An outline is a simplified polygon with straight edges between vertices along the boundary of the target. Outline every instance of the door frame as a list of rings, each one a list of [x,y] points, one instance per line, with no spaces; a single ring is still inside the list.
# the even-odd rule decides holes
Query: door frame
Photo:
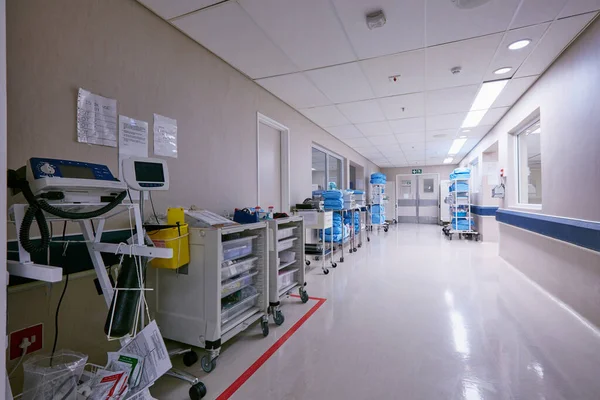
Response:
[[[281,135],[280,139],[281,145],[280,157],[281,167],[281,194],[280,192],[282,210],[277,211],[289,212],[291,204],[290,203],[290,129],[284,125],[257,111],[256,139],[257,171],[257,183],[256,204],[260,206],[260,123],[271,127],[279,131]]]
[[[439,187],[440,181],[440,173],[433,173],[413,174],[396,174],[396,207],[399,208],[398,203],[400,199],[398,191],[401,186],[397,183],[402,180],[402,177],[408,177],[415,178],[415,209],[415,216],[416,222],[414,223],[420,224],[419,219],[420,215],[419,214],[420,187],[419,177],[428,176],[436,176],[437,178],[438,195],[437,198],[438,203],[437,210],[438,223],[439,223],[440,213],[440,202],[439,197],[440,191]],[[398,222],[401,216],[398,216]]]

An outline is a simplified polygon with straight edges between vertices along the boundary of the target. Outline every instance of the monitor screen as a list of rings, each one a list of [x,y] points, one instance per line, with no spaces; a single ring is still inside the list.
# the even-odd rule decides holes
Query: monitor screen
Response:
[[[163,166],[161,163],[140,162],[136,161],[134,165],[136,180],[140,182],[165,182]]]
[[[61,174],[63,178],[88,179],[96,179],[95,175],[92,169],[88,167],[68,165],[60,165],[59,168]]]

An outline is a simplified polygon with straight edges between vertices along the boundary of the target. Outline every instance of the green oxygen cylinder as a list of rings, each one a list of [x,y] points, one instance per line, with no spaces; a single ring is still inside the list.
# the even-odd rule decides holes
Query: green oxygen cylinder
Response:
[[[131,332],[135,322],[136,309],[138,305],[141,293],[141,290],[120,290],[115,292],[105,324],[104,330],[107,335],[117,338],[125,336]],[[120,272],[117,281],[117,288],[128,289],[134,289],[142,287],[136,265],[134,257],[129,256],[125,256],[122,263]],[[148,258],[142,257],[137,260],[142,263],[141,274],[141,279],[143,282]]]

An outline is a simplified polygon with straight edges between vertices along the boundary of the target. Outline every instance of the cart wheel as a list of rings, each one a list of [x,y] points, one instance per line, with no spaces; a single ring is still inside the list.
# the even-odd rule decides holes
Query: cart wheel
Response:
[[[454,235],[450,234],[448,235],[450,242],[452,240],[452,236]]]
[[[353,251],[353,250],[351,247],[349,250],[349,253],[352,253]]]
[[[283,324],[285,320],[284,316],[282,312],[278,310],[277,312],[276,310],[273,316],[273,317],[275,324],[279,326]]]
[[[306,266],[310,266],[311,263],[310,260],[305,260],[305,262]]]
[[[357,248],[353,248],[353,252],[357,252]]]
[[[341,257],[339,261],[340,262],[344,262],[344,257]]]
[[[315,261],[318,261],[320,259],[319,256],[315,256]],[[309,262],[310,264],[310,261]]]
[[[332,268],[336,268],[337,267],[337,263],[333,262],[335,263],[332,263]],[[343,262],[343,258],[339,261]]]
[[[201,366],[203,370],[207,373],[209,373],[216,368],[216,358],[212,360],[210,360],[209,356],[205,355],[201,358]]]
[[[393,223],[396,224],[397,224],[397,220],[395,219],[393,219]]]
[[[358,248],[361,248],[362,247],[362,243],[360,244],[358,244]]]
[[[480,235],[478,235],[474,236],[476,237],[476,242],[479,242],[480,240]]]
[[[370,242],[370,237],[369,238],[368,236],[367,241]]]
[[[207,393],[207,391],[206,387],[202,382],[198,382],[190,387],[189,392],[189,396],[191,400],[199,400],[203,398]]]
[[[198,356],[196,352],[192,350],[184,354],[183,358],[183,362],[186,367],[189,367],[195,364],[198,360]]]
[[[269,330],[268,321],[261,321],[261,325],[262,331],[263,336],[266,337],[269,335]]]
[[[307,292],[305,290],[301,289],[300,290],[300,296],[302,303],[307,303],[308,299],[309,301],[309,296]]]
[[[384,229],[384,232],[388,232],[388,228],[386,226]]]
[[[329,270],[327,269],[323,269],[323,273],[326,275],[329,274]]]

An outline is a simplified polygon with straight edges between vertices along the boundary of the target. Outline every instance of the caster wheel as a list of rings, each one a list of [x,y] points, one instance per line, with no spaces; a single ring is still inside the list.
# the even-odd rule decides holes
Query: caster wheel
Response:
[[[342,262],[344,262],[344,257],[341,257],[339,261]]]
[[[352,253],[354,251],[351,247],[351,249],[349,249],[349,253]]]
[[[449,240],[452,241],[452,235],[449,235]]]
[[[315,257],[315,261],[319,261],[320,258],[317,256]],[[309,262],[310,264],[310,261]]]
[[[309,296],[307,292],[304,290],[300,290],[300,296],[302,303],[307,303],[308,299],[309,301]]]
[[[198,360],[198,356],[196,352],[195,351],[191,351],[186,353],[185,353],[183,357],[183,362],[186,367],[189,367],[195,364]]]
[[[329,274],[329,270],[328,269],[324,269],[323,272],[325,275]]]
[[[311,263],[310,260],[305,260],[305,262],[306,266],[310,266]]]
[[[189,388],[189,396],[191,400],[199,400],[203,398],[207,393],[207,391],[206,386],[201,382],[199,382]]]
[[[261,323],[262,333],[264,337],[267,337],[269,334],[269,329],[268,322],[266,321],[262,321]]]
[[[207,373],[209,373],[216,368],[216,358],[212,360],[210,360],[209,356],[204,355],[201,359],[201,366],[203,370]]]
[[[358,244],[358,248],[361,248],[362,246],[362,244]]]
[[[370,238],[367,238],[367,241],[370,242]]]
[[[280,311],[275,311],[274,315],[273,316],[275,324],[279,326],[283,324],[285,320],[283,313]],[[268,336],[268,333],[267,334]]]
[[[353,252],[357,252],[357,248],[353,248]]]
[[[337,263],[333,262],[335,263],[332,263],[332,268],[336,268],[337,267]],[[343,258],[341,261],[343,262]]]
[[[397,220],[395,218],[393,221],[394,224],[397,224]]]
[[[388,232],[388,228],[384,228],[384,232],[388,233],[386,232]]]

